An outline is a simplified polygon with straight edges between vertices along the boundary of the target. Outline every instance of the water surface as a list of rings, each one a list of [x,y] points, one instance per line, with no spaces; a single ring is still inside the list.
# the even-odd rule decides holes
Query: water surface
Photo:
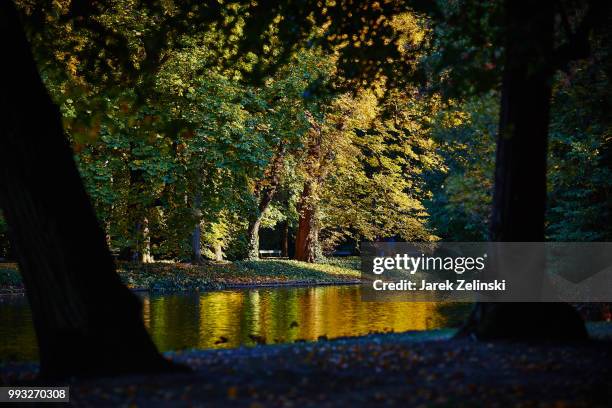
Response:
[[[367,334],[371,332],[421,330],[455,326],[464,318],[469,310],[469,305],[416,302],[361,302],[360,286],[354,285],[335,286],[266,288],[216,291],[200,293],[142,294],[144,322],[158,348],[163,351],[196,348],[230,348],[242,345],[253,345],[257,342],[275,343],[314,340],[322,336],[330,338]],[[2,296],[0,300],[0,360],[37,360],[36,340],[28,304],[25,296]]]

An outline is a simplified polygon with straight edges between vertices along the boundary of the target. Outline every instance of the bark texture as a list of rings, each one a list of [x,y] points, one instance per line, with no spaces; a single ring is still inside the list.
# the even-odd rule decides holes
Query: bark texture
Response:
[[[144,217],[142,225],[142,250],[141,263],[150,263],[154,262],[154,260],[151,251],[151,239],[149,225],[149,221],[147,217]]]
[[[313,199],[313,191],[315,188],[312,181],[307,181],[304,186],[298,207],[299,215],[299,219],[295,250],[295,258],[300,261],[313,263],[320,257],[319,238],[319,227],[317,213],[317,206]]]
[[[319,238],[319,221],[318,217],[319,191],[330,169],[332,162],[332,152],[325,152],[323,148],[323,129],[310,112],[305,112],[311,124],[307,155],[305,159],[304,166],[306,172],[304,186],[298,204],[299,219],[295,245],[295,259],[306,262],[314,262],[322,256]]]
[[[105,241],[105,234],[99,225],[77,170],[71,150],[63,131],[59,109],[52,102],[39,75],[13,2],[5,1],[0,4],[0,39],[6,60],[0,103],[0,111],[3,116],[0,127],[0,203],[9,226],[32,311],[39,347],[41,377],[82,376],[173,369],[172,365],[161,357],[146,331],[142,319],[140,302],[120,281]]]

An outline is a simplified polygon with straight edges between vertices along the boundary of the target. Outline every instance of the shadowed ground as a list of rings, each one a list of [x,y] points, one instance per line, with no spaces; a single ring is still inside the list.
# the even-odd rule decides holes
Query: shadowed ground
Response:
[[[289,345],[265,346],[218,351],[194,351],[166,354],[171,358],[195,368],[193,374],[138,376],[71,382],[72,402],[79,406],[114,406],[135,404],[139,406],[241,406],[249,407],[278,406],[500,406],[608,406],[612,396],[612,341],[604,340],[572,345],[504,343],[482,343],[469,340],[446,340],[449,331],[433,331],[426,334],[426,339],[414,333],[390,334]],[[13,382],[18,378],[25,379],[31,376],[33,365],[3,366],[3,379]]]

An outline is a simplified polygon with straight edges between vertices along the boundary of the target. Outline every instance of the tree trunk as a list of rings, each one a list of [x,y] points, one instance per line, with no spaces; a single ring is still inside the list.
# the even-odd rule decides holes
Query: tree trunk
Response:
[[[59,109],[52,102],[39,75],[13,2],[5,1],[0,3],[0,38],[6,61],[0,103],[3,119],[0,123],[0,203],[10,229],[12,241],[17,249],[18,260],[31,308],[39,346],[41,377],[81,376],[161,370],[174,367],[161,357],[146,331],[142,319],[140,301],[120,281],[105,241],[105,235],[99,225],[73,159],[72,152],[63,132]]]
[[[224,260],[224,255],[222,246],[220,242],[218,242],[214,244],[215,261],[216,261],[220,262]]]
[[[202,262],[201,247],[201,217],[202,215],[200,209],[201,202],[201,198],[199,194],[195,196],[194,204],[195,208],[194,210],[196,221],[192,235],[191,244],[192,242],[192,264],[199,264]]]
[[[506,58],[502,88],[500,120],[495,173],[495,185],[490,235],[492,241],[523,242],[544,242],[546,199],[546,165],[551,87],[554,72],[553,65],[554,0],[545,0],[528,4],[511,0],[505,0],[506,22]],[[507,338],[524,339],[550,339],[557,340],[587,338],[584,325],[577,313],[569,306],[564,304],[514,303],[479,303],[459,335],[471,334],[483,339]]]
[[[319,240],[319,226],[317,210],[318,202],[318,190],[322,184],[330,167],[329,154],[324,154],[322,147],[323,137],[323,129],[311,113],[307,111],[306,115],[311,125],[308,143],[308,152],[304,163],[304,167],[306,178],[300,199],[298,205],[299,219],[295,245],[295,259],[306,262],[314,262],[321,257],[321,250]]]
[[[201,227],[199,221],[195,226],[192,235],[192,263],[197,265],[201,263],[202,259],[201,250]]]
[[[306,262],[312,263],[320,258],[319,236],[319,227],[318,223],[316,203],[314,203],[312,197],[314,189],[314,182],[310,181],[306,181],[299,203],[299,219],[295,250],[295,259]]]
[[[281,255],[284,259],[289,257],[289,224],[287,220],[285,220],[282,227]]]
[[[151,243],[148,217],[143,217],[141,221],[136,222],[133,233],[134,239],[130,252],[132,261],[140,263],[151,263],[154,261],[151,253]]]
[[[248,240],[248,259],[259,259],[259,232],[264,213],[267,210],[271,203],[275,192],[273,189],[266,189],[261,196],[258,208],[258,212],[255,219],[251,220],[249,223],[247,232]]]
[[[249,222],[247,233],[248,241],[248,259],[259,259],[259,231],[261,223],[262,218],[262,214],[260,212],[255,219]]]
[[[155,262],[151,253],[151,240],[149,226],[149,222],[147,217],[144,217],[142,225],[142,256],[141,263],[150,263]]]

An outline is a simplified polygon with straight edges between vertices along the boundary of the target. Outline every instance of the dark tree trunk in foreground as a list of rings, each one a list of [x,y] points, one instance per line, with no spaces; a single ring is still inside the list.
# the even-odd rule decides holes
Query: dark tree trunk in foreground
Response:
[[[553,60],[554,0],[546,0],[530,3],[506,0],[506,58],[502,89],[502,95],[495,175],[495,186],[490,234],[492,241],[519,242],[544,242],[546,199],[546,165],[551,88],[554,70]],[[459,335],[473,334],[482,339],[502,338],[563,340],[587,338],[586,329],[577,312],[570,305],[553,303],[479,303]]]
[[[317,216],[317,209],[316,204],[312,198],[314,186],[312,181],[306,181],[300,200],[298,207],[299,215],[298,231],[297,232],[295,250],[295,259],[306,262],[315,262],[319,257],[320,248],[319,247],[319,228]]]
[[[0,5],[0,38],[5,59],[0,111],[3,116],[0,127],[0,203],[9,226],[32,311],[39,347],[41,377],[53,377],[94,375],[171,369],[172,365],[161,357],[146,331],[142,320],[140,302],[120,281],[100,227],[75,165],[70,147],[63,132],[59,109],[52,102],[39,76],[13,2],[4,0]]]

